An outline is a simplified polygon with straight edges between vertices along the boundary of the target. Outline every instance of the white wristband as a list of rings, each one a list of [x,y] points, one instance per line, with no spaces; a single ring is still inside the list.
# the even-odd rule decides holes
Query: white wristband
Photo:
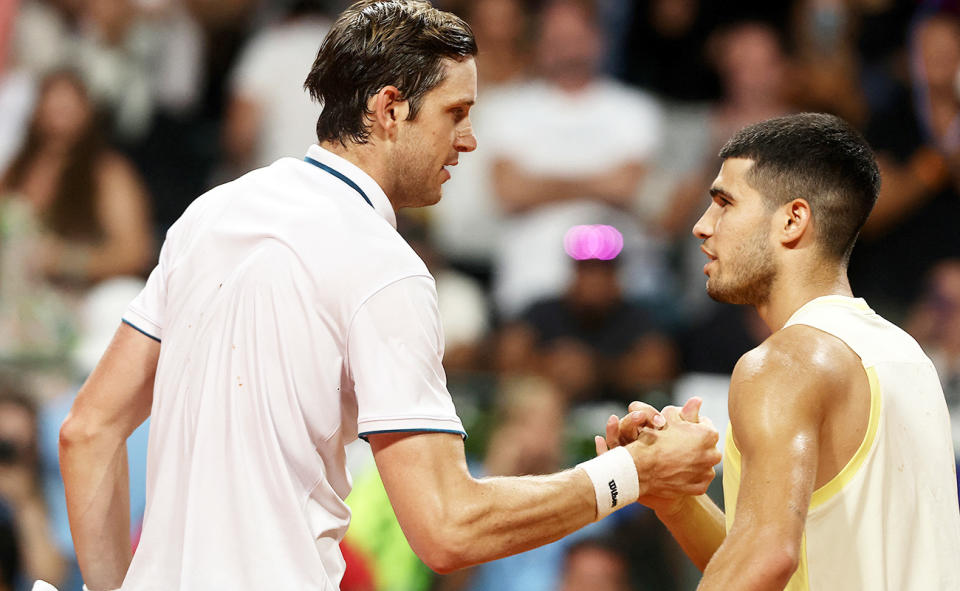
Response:
[[[82,590],[83,588],[83,591],[91,591],[84,583]],[[116,591],[120,591],[118,588],[117,590],[113,590]]]
[[[601,519],[616,510],[635,502],[639,496],[639,480],[634,461],[630,453],[623,447],[618,447],[577,466],[585,471],[590,478],[594,486],[597,506],[597,520]]]

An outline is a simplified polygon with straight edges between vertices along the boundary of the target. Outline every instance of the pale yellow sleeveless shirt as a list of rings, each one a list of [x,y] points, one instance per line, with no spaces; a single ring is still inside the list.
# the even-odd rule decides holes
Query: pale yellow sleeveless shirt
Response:
[[[960,590],[960,518],[955,467],[948,412],[938,377],[933,365],[912,337],[871,310],[864,300],[838,296],[825,296],[806,303],[784,325],[804,324],[833,335],[845,342],[861,359],[870,384],[871,404],[867,433],[853,457],[835,477],[813,493],[806,520],[799,568],[786,587],[787,591],[812,590],[925,591]],[[727,431],[723,467],[727,531],[733,523],[740,480],[741,456],[734,443],[732,425]]]

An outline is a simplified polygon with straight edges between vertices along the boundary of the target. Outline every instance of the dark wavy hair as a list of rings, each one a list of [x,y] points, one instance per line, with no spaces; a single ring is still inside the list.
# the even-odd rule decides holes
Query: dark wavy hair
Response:
[[[443,64],[444,59],[461,61],[478,53],[473,33],[468,24],[454,14],[436,9],[425,0],[363,0],[352,5],[339,16],[323,42],[303,87],[323,106],[316,128],[319,142],[330,141],[366,143],[370,134],[367,103],[369,98],[388,85],[396,86],[404,100],[410,103],[408,119],[415,119],[425,94],[442,82],[445,74]]]

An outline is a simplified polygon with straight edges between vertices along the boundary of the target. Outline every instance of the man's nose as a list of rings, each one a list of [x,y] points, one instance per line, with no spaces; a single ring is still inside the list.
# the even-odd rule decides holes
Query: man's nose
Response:
[[[693,227],[692,232],[695,237],[702,240],[711,236],[713,229],[713,217],[711,214],[714,204],[711,204],[704,212]]]
[[[471,152],[475,150],[478,144],[477,139],[473,132],[472,127],[468,126],[459,131],[458,129],[456,136],[454,146],[458,152]]]

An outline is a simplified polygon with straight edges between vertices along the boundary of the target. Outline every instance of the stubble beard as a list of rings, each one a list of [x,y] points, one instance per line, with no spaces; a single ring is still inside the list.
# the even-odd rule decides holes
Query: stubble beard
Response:
[[[432,205],[438,202],[441,196],[441,190],[433,186],[438,171],[432,176],[426,168],[428,165],[421,155],[413,138],[408,138],[405,147],[391,163],[391,171],[394,182],[394,194],[396,201],[402,207],[419,207]]]
[[[742,242],[736,251],[725,258],[727,269],[721,277],[719,271],[713,276],[709,277],[706,286],[708,295],[713,299],[720,302],[743,305],[759,306],[768,302],[777,273],[772,254],[765,231],[758,231]]]

